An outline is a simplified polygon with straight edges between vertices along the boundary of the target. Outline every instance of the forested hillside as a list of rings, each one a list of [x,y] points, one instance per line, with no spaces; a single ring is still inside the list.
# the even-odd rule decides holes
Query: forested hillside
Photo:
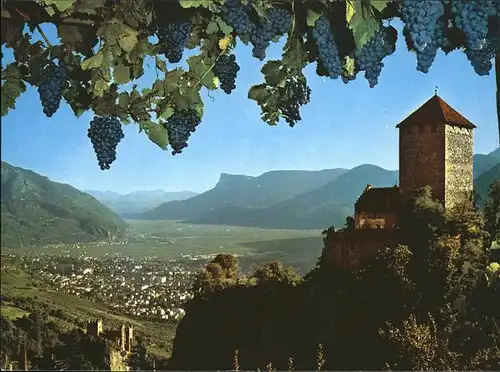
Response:
[[[120,237],[126,233],[127,225],[122,219],[109,209],[101,204],[93,197],[80,191],[69,185],[53,182],[47,178],[29,170],[13,166],[3,161],[1,167],[1,226],[2,230],[1,239],[2,246],[36,245],[40,244],[65,242],[69,243]]]

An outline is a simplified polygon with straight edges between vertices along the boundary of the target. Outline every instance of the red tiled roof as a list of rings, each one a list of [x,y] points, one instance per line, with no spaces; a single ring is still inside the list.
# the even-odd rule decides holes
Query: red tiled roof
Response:
[[[395,127],[399,128],[408,124],[418,124],[422,123],[439,124],[449,124],[449,125],[472,129],[476,128],[476,126],[454,109],[437,95],[435,95]]]
[[[360,196],[355,204],[355,212],[386,212],[395,211],[398,209],[400,201],[400,191],[398,185],[393,187],[375,188],[367,188],[361,196]]]

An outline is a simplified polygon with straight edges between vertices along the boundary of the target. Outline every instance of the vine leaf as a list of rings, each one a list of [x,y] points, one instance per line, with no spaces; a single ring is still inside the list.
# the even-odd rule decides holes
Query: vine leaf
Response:
[[[264,74],[266,83],[272,86],[277,86],[285,80],[287,76],[287,70],[282,65],[281,61],[274,60],[268,62],[262,67],[261,72]]]
[[[70,8],[74,5],[74,1],[72,0],[44,0],[44,2],[47,6],[45,9],[47,13],[51,16],[55,14],[54,7],[60,12],[64,12]]]
[[[172,98],[174,102],[177,109],[181,110],[186,109],[194,105],[202,102],[199,92],[196,88],[189,88],[183,93],[178,89],[172,92]]]
[[[99,52],[93,56],[88,58],[81,63],[81,68],[82,70],[86,70],[96,68],[100,68],[103,64],[104,60],[104,56],[102,52]]]
[[[225,35],[227,35],[231,34],[233,30],[232,26],[228,25],[221,17],[217,17],[216,20],[217,23],[221,32]]]
[[[5,116],[10,109],[15,109],[15,103],[17,99],[20,95],[26,91],[26,87],[25,83],[21,79],[22,73],[18,67],[14,64],[10,64],[2,71],[2,75],[1,80],[2,80],[1,89],[0,110],[1,116]]]
[[[218,41],[218,45],[221,50],[224,51],[231,45],[232,40],[233,40],[231,35],[228,35]]]
[[[142,129],[146,132],[151,142],[152,142],[159,146],[162,150],[166,150],[168,145],[168,133],[166,129],[162,125],[154,123],[150,121],[148,122],[141,123]]]
[[[379,28],[379,21],[369,14],[366,18],[362,15],[369,12],[363,12],[363,5],[361,0],[348,0],[346,3],[346,20],[350,28],[353,32],[354,40],[356,46],[359,51],[374,35]]]
[[[213,81],[214,75],[213,71],[211,67],[210,59],[205,60],[204,55],[196,55],[188,58],[187,62],[190,68],[190,72],[199,80],[202,85],[209,89],[215,89],[218,87],[213,85]]]
[[[269,90],[267,89],[267,85],[265,84],[260,84],[251,87],[248,93],[248,98],[253,100],[260,104],[264,102],[269,98],[271,94]]]
[[[371,6],[377,10],[377,11],[382,12],[391,0],[370,0],[370,2]]]
[[[310,9],[307,9],[307,17],[306,21],[308,26],[313,28],[316,22],[321,16],[322,15],[321,13],[317,13],[314,11]]]
[[[219,26],[216,21],[213,21],[209,22],[206,28],[205,32],[209,35],[211,35],[217,33],[219,30]]]
[[[93,15],[97,14],[97,13],[96,9],[103,6],[104,5],[106,0],[88,0],[84,1],[80,1],[75,4],[75,11],[81,13],[87,14],[89,15]],[[54,0],[57,1],[59,0]]]
[[[209,8],[211,4],[214,1],[210,0],[179,0],[179,4],[184,8],[202,7]]]
[[[124,65],[118,65],[113,68],[113,74],[114,82],[121,85],[121,84],[125,84],[131,81],[131,72],[129,67]]]

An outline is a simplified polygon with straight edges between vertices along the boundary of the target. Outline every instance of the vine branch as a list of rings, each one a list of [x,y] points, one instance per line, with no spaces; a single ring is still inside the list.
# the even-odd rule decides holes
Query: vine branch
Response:
[[[38,24],[36,27],[36,28],[41,35],[45,42],[49,48],[52,48],[52,46],[50,42],[44,32]]]

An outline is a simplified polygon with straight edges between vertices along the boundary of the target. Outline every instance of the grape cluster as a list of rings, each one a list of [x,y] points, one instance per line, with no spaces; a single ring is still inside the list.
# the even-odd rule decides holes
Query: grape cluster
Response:
[[[172,156],[182,152],[182,150],[188,146],[187,142],[191,134],[195,131],[201,120],[196,110],[189,108],[181,110],[175,112],[163,125],[166,129],[168,134],[169,143],[172,148]]]
[[[280,36],[286,33],[290,29],[292,22],[291,14],[285,10],[280,8],[271,8],[267,14],[267,18],[261,20],[258,26],[255,27],[250,39],[253,46],[252,55],[262,61],[266,56],[266,50],[269,46],[272,39],[276,36]]]
[[[281,88],[280,97],[284,97],[285,99],[279,102],[279,109],[286,122],[292,127],[299,121],[301,120],[300,107],[310,102],[311,89],[307,85],[305,81],[295,78],[291,78],[286,81],[284,87]]]
[[[233,89],[235,89],[235,81],[237,73],[240,69],[236,61],[236,57],[232,54],[230,55],[223,55],[219,57],[214,66],[214,73],[220,81],[222,90],[227,94],[230,94]]]
[[[401,9],[402,19],[405,23],[405,27],[409,30],[410,37],[416,50],[420,52],[423,52],[427,45],[431,43],[435,38],[435,31],[438,20],[444,13],[444,4],[440,1],[428,1],[402,0],[401,5]]]
[[[226,0],[226,2],[222,9],[223,18],[228,24],[232,26],[237,35],[250,35],[254,33],[256,26],[251,20],[247,12],[245,7],[241,4],[241,0]]]
[[[471,63],[476,73],[481,76],[489,75],[490,70],[492,69],[493,65],[491,61],[494,57],[497,50],[500,50],[500,37],[492,37],[487,40],[484,46],[481,50],[473,50],[465,49],[465,53],[467,58]]]
[[[95,116],[91,122],[88,131],[88,136],[92,143],[101,170],[110,169],[110,166],[116,158],[116,147],[124,136],[121,124],[116,117],[103,117]]]
[[[427,74],[436,56],[437,52],[439,48],[446,48],[450,46],[450,43],[443,33],[444,24],[442,22],[438,22],[435,29],[435,33],[434,37],[430,43],[421,51],[416,50],[417,62],[417,70]]]
[[[376,32],[371,40],[366,43],[360,50],[355,52],[356,66],[359,71],[365,71],[365,77],[368,81],[371,88],[375,87],[378,83],[378,78],[384,65],[381,60],[395,51],[395,46],[388,40],[387,35],[384,29],[383,29]]]
[[[472,51],[477,50],[481,50],[485,45],[488,32],[488,17],[496,14],[496,6],[494,1],[490,0],[473,1],[469,0],[452,1],[452,10],[455,16],[454,19],[456,27],[462,30],[465,34],[467,38],[467,48]]]
[[[185,21],[176,21],[172,23],[168,23],[165,27],[159,27],[157,33],[158,38],[161,43],[165,45],[165,55],[170,63],[178,63],[181,59],[184,50],[192,30],[192,26],[191,22]]]
[[[51,117],[58,109],[62,98],[63,91],[68,85],[68,79],[66,67],[63,61],[59,61],[59,66],[51,62],[42,72],[42,79],[38,89],[41,103],[43,107],[43,111],[47,117]]]
[[[326,69],[330,78],[336,79],[341,75],[342,69],[342,65],[337,46],[331,32],[329,20],[324,16],[322,16],[316,20],[312,33],[312,35],[318,47],[319,58]]]

